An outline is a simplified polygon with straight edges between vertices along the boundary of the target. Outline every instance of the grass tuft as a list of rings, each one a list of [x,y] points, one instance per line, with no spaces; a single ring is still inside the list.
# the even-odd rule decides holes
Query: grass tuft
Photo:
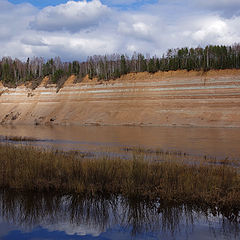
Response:
[[[171,160],[157,161],[146,160],[142,152],[132,154],[131,159],[127,159],[104,157],[99,159],[91,158],[82,158],[73,153],[64,154],[58,151],[53,151],[39,150],[35,148],[27,146],[16,147],[8,144],[6,145],[0,145],[0,187],[4,189],[45,191],[54,191],[63,193],[100,194],[122,194],[123,196],[141,199],[156,199],[168,202],[196,204],[206,204],[210,206],[216,206],[221,208],[235,210],[240,208],[240,176],[238,168],[227,164],[209,164],[208,161],[204,162],[188,163],[177,159],[171,158]]]

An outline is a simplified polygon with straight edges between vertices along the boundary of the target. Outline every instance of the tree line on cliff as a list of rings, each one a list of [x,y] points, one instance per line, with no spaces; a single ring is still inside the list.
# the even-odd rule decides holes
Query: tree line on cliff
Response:
[[[125,74],[132,72],[145,72],[154,73],[158,71],[183,70],[189,70],[203,71],[223,69],[240,69],[240,44],[236,44],[232,46],[226,46],[210,45],[203,48],[199,47],[195,48],[184,48],[170,49],[161,57],[152,56],[154,57],[145,56],[140,53],[135,53],[130,57],[126,55],[116,54],[102,56],[98,55],[90,57],[85,61],[62,62],[59,56],[48,60],[41,57],[28,58],[27,61],[21,61],[18,59],[13,59],[10,57],[3,57],[0,62],[0,80],[5,85],[14,86],[31,81],[41,80],[44,76],[49,76],[52,83],[57,83],[62,82],[67,79],[67,77],[73,74],[76,75],[80,82],[87,74],[90,79],[95,78],[102,80],[116,79]]]

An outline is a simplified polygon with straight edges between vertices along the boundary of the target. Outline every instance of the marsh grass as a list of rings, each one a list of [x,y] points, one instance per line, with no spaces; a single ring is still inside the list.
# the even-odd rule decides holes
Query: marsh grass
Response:
[[[148,154],[165,155],[186,156],[190,155],[189,154],[185,152],[173,150],[171,152],[170,150],[164,151],[164,150],[159,148],[157,149],[152,149],[146,148],[139,146],[136,146],[132,147],[126,147],[122,148],[123,150],[127,152],[140,153]]]
[[[31,137],[21,136],[0,136],[1,139],[5,141],[9,141],[22,142],[29,142],[40,141],[39,139]]]
[[[160,200],[169,203],[205,204],[209,206],[216,206],[220,208],[235,210],[240,210],[240,176],[239,169],[226,164],[208,164],[207,161],[187,163],[183,160],[171,158],[166,158],[169,160],[161,161],[161,156],[159,156],[159,161],[146,161],[144,157],[144,153],[133,153],[131,159],[127,159],[105,157],[97,159],[93,158],[82,158],[73,153],[65,154],[56,150],[49,151],[37,149],[33,147],[16,147],[8,144],[6,145],[0,145],[0,187],[4,189],[45,191],[54,191],[62,193],[77,193],[91,195],[102,194],[106,195],[111,194],[120,194],[124,196],[139,199],[149,199]]]

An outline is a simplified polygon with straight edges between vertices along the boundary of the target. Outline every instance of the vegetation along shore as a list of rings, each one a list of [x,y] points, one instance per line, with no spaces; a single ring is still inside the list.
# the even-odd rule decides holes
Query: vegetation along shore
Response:
[[[147,151],[135,149],[130,159],[123,159],[115,157],[103,157],[99,159],[93,157],[85,158],[80,155],[63,152],[55,150],[49,151],[41,150],[28,146],[15,146],[7,144],[5,145],[0,145],[0,185],[1,189],[12,189],[22,191],[53,191],[66,194],[73,193],[92,195],[100,194],[109,195],[120,195],[137,199],[146,199],[163,201],[167,203],[200,204],[206,205],[210,207],[216,207],[229,211],[238,211],[240,206],[240,175],[238,166],[229,160],[227,160],[218,163],[207,159],[194,162],[185,159],[186,155],[177,154],[172,154],[156,151],[157,158],[146,160],[145,155]]]

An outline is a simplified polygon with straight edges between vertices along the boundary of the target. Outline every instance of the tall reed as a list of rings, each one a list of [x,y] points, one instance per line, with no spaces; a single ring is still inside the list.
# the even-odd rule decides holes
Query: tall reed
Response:
[[[10,145],[0,145],[0,188],[23,190],[50,191],[57,191],[63,193],[97,194],[97,193],[108,194],[121,194],[128,197],[140,198],[157,199],[168,202],[187,203],[197,203],[234,209],[240,209],[240,178],[239,169],[230,165],[222,164],[220,165],[203,163],[188,163],[174,158],[168,161],[147,161],[142,154],[133,154],[131,159],[127,160],[125,159],[105,157],[98,159],[76,157],[76,154],[67,154],[57,151],[52,151],[38,150],[32,147],[17,147]]]

